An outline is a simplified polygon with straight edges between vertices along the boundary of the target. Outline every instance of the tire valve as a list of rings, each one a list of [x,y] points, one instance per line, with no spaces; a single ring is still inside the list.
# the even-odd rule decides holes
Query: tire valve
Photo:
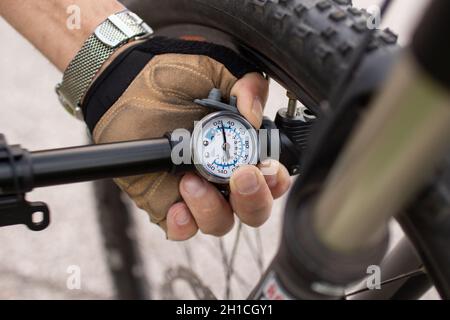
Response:
[[[296,96],[292,93],[288,91],[287,92],[287,96],[289,99],[287,111],[286,115],[290,118],[295,118],[297,114],[297,100]]]

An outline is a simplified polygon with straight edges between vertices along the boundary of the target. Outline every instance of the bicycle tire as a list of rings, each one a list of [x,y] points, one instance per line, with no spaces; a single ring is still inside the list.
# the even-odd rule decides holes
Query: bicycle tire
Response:
[[[320,103],[329,99],[333,86],[339,78],[348,68],[352,55],[366,34],[369,15],[367,11],[354,8],[351,0],[176,0],[154,1],[128,0],[124,2],[129,8],[137,13],[159,33],[165,34],[165,28],[186,24],[200,26],[219,31],[230,37],[241,54],[250,58],[272,77],[295,94],[307,107],[317,114],[321,114]],[[369,46],[361,66],[382,63],[384,57],[392,57],[392,52],[397,49],[397,36],[388,29],[376,31],[373,40]],[[200,36],[211,42],[221,42],[216,34]],[[199,35],[189,33],[189,29],[183,28],[181,36],[194,37]],[[181,30],[175,27],[171,30]]]
[[[93,182],[94,193],[97,207],[98,222],[102,237],[106,263],[109,269],[112,282],[115,292],[115,298],[121,300],[144,300],[151,297],[148,280],[144,272],[145,268],[143,264],[143,259],[139,250],[137,240],[129,231],[135,229],[134,223],[131,210],[123,200],[121,191],[112,180],[107,179]]]

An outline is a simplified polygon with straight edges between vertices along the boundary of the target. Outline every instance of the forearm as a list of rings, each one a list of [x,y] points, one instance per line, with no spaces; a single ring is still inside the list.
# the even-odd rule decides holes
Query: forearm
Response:
[[[94,31],[96,27],[110,15],[125,9],[118,1],[114,0],[4,0],[0,0],[0,15],[29,41],[60,70],[63,71],[82,46],[85,41]],[[80,28],[69,28],[67,23],[69,16],[67,10],[70,5],[77,5],[80,9]]]

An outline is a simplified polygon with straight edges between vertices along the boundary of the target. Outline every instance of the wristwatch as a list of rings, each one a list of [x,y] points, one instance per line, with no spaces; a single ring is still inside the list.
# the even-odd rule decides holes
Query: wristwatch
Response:
[[[56,86],[56,92],[62,105],[67,111],[78,119],[83,120],[81,105],[82,100],[96,75],[108,58],[119,48],[132,41],[150,38],[154,31],[140,18],[131,11],[126,10],[110,16],[96,28],[95,32],[89,37],[75,57],[70,63],[64,73],[62,82]]]

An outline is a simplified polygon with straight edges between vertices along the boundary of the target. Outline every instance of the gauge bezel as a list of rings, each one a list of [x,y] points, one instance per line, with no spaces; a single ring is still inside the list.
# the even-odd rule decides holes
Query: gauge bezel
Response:
[[[217,118],[224,117],[232,118],[236,121],[238,121],[248,130],[253,148],[253,151],[250,157],[248,164],[252,164],[256,165],[258,160],[259,146],[258,142],[256,129],[241,115],[237,113],[226,111],[219,111],[210,114],[206,116],[198,122],[196,124],[192,135],[191,144],[191,148],[192,160],[196,168],[200,175],[210,182],[218,184],[228,184],[230,179],[217,176],[211,173],[206,169],[204,165],[200,163],[196,163],[195,159],[201,155],[197,154],[198,149],[196,148],[196,144],[200,135],[202,134],[202,130],[205,126],[207,124],[213,121]]]

